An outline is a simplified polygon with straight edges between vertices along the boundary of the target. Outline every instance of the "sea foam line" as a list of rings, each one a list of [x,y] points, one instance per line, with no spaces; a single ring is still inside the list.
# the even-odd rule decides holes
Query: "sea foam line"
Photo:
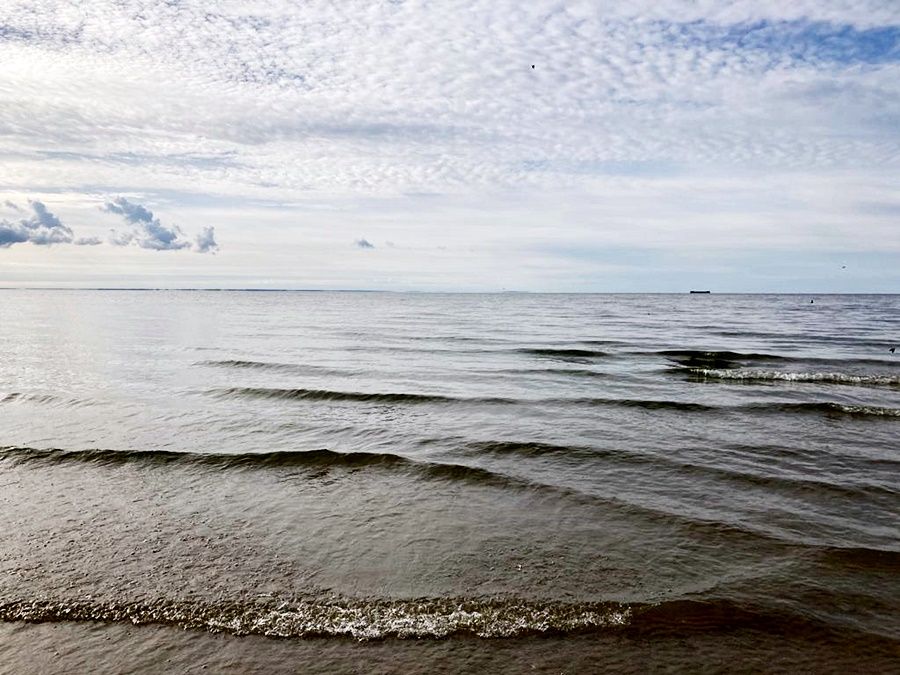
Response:
[[[181,628],[242,635],[253,634],[274,637],[349,637],[361,640],[396,638],[444,638],[454,634],[468,634],[484,638],[504,638],[543,633],[569,633],[627,626],[632,616],[631,607],[617,603],[585,603],[571,604],[506,600],[472,600],[450,599],[351,601],[289,601],[278,603],[207,603],[183,601],[128,602],[80,600],[41,599],[37,600],[14,600],[0,603],[0,620],[33,622],[88,621],[173,625]]]
[[[689,368],[689,373],[703,379],[730,380],[753,382],[774,382],[778,381],[808,383],[819,383],[864,386],[884,386],[895,387],[900,386],[900,376],[884,375],[856,375],[837,372],[789,372],[766,370],[746,369]]]

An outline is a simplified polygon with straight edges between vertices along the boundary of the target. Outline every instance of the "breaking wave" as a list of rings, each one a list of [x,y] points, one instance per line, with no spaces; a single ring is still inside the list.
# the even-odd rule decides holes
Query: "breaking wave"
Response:
[[[750,606],[724,599],[674,599],[655,603],[593,602],[561,602],[512,599],[429,598],[402,600],[282,600],[276,599],[244,602],[168,600],[130,601],[91,599],[0,599],[0,621],[37,623],[58,622],[92,622],[174,626],[181,629],[240,635],[257,635],[276,638],[343,638],[364,641],[390,639],[443,639],[461,634],[487,639],[505,639],[525,636],[579,634],[618,630],[635,637],[682,636],[694,634],[723,633],[751,628],[767,633],[821,635],[848,630],[817,618],[789,610]]]
[[[742,369],[734,370],[715,368],[691,368],[686,371],[697,380],[727,380],[756,383],[761,382],[786,382],[832,384],[859,386],[882,387],[900,387],[900,376],[888,375],[859,375],[836,372],[790,372],[750,369]]]
[[[467,634],[485,638],[509,638],[523,635],[573,633],[626,626],[632,615],[632,608],[620,603],[584,603],[570,604],[505,600],[423,599],[419,600],[331,601],[288,601],[276,603],[207,603],[182,601],[128,602],[77,600],[17,600],[0,603],[0,620],[35,622],[87,621],[117,623],[174,625],[180,628],[245,635],[251,634],[283,638],[326,637],[346,637],[365,640],[390,638],[443,638],[457,634]]]

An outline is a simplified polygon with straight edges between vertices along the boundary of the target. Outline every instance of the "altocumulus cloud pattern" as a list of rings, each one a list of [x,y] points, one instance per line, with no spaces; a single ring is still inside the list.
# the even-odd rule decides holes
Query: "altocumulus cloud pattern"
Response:
[[[184,180],[213,179],[235,191],[295,187],[342,191],[445,190],[466,185],[569,184],[576,175],[617,173],[623,161],[631,170],[714,161],[750,167],[842,166],[896,160],[899,139],[866,134],[889,120],[871,102],[896,99],[895,65],[900,61],[900,14],[894,1],[864,0],[855,3],[806,0],[784,3],[737,0],[644,0],[602,4],[557,1],[467,0],[446,3],[349,1],[340,3],[273,2],[248,6],[208,1],[154,3],[127,0],[83,2],[75,13],[50,4],[10,0],[0,10],[0,34],[5,66],[0,79],[18,102],[0,110],[0,124],[28,142],[30,156],[54,164],[89,161],[104,179],[132,176],[148,163],[167,170],[142,181],[160,189],[183,188]],[[823,102],[838,110],[836,129],[816,108]],[[40,83],[28,75],[37,68],[43,73]]]
[[[628,284],[638,269],[654,289],[662,268],[671,270],[671,280],[693,279],[698,257],[714,262],[724,284],[758,269],[760,284],[783,276],[800,287],[812,287],[851,252],[861,255],[857,269],[892,271],[900,248],[900,192],[900,4],[895,0],[531,0],[268,2],[101,0],[77,3],[6,0],[0,4],[0,200],[39,199],[96,242],[150,252],[216,251],[217,235],[226,241],[249,278],[292,280],[353,285],[401,279],[412,288],[491,288],[500,276],[528,289],[609,288],[614,274]],[[32,241],[49,257],[56,244],[79,242],[62,227],[22,225],[39,217],[29,208],[3,220],[3,246]],[[213,261],[176,254],[152,256],[159,269],[233,272],[224,254]],[[97,223],[73,219],[101,206]],[[368,254],[345,262],[350,242]],[[809,269],[809,283],[796,277],[797,269]]]

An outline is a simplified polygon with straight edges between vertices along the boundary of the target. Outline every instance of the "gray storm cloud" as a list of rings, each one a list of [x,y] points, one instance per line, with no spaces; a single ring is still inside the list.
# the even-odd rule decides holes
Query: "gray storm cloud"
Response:
[[[0,248],[8,248],[14,244],[30,242],[35,245],[46,246],[57,244],[72,244],[81,245],[87,242],[83,239],[76,240],[71,229],[67,226],[40,201],[30,201],[29,205],[32,212],[31,217],[14,220],[0,220]],[[24,209],[11,202],[6,202],[6,206],[20,213],[25,213]]]
[[[113,230],[108,241],[115,246],[135,245],[141,248],[160,251],[185,249],[193,247],[191,242],[185,238],[183,231],[177,226],[166,226],[148,209],[140,204],[132,202],[123,197],[119,197],[103,206],[106,212],[121,216],[133,228],[128,231],[120,232]],[[214,234],[214,228],[206,227],[196,238],[194,250],[203,253],[214,253],[218,248]]]

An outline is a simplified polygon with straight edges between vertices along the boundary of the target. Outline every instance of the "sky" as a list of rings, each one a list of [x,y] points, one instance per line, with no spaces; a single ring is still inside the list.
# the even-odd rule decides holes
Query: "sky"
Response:
[[[426,291],[673,292],[702,288],[722,292],[900,292],[900,1],[891,0],[633,0],[626,2],[518,0],[251,1],[207,0],[4,0],[0,5],[0,286],[374,289]]]

